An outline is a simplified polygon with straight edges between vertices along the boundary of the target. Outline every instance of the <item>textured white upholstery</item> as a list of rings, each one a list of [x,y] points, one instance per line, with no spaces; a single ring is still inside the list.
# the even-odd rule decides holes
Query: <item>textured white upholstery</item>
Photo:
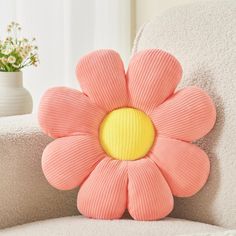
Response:
[[[197,85],[208,91],[213,98],[217,107],[217,122],[214,129],[207,137],[202,139],[198,143],[209,155],[211,162],[211,172],[209,180],[205,188],[192,198],[184,199],[176,199],[173,216],[229,227],[236,227],[236,0],[229,0],[227,1],[217,1],[197,3],[190,5],[182,6],[171,9],[161,16],[150,22],[145,25],[138,35],[136,41],[134,48],[134,52],[147,48],[161,48],[175,55],[180,61],[183,67],[184,77],[180,86]]]
[[[143,222],[131,220],[114,220],[110,221],[104,220],[97,220],[87,219],[82,216],[77,216],[73,217],[67,217],[44,221],[37,222],[25,225],[14,227],[0,232],[1,236],[48,236],[77,236],[75,235],[84,236],[146,236],[174,236],[187,234],[191,233],[191,236],[194,233],[210,233],[219,233],[223,234],[225,230],[222,228],[214,226],[201,223],[177,219],[169,218],[159,221]]]
[[[77,190],[73,191],[59,191],[51,187],[45,179],[41,170],[41,158],[42,152],[45,147],[51,140],[40,131],[37,122],[36,116],[30,115],[22,115],[24,116],[5,117],[0,119],[0,192],[0,228],[2,228],[24,223],[47,218],[78,214],[76,207],[76,200]]]

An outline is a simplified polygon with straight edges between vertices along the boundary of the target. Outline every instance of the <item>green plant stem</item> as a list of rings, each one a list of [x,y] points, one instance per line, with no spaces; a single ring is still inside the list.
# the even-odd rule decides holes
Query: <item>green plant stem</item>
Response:
[[[37,54],[33,54],[33,55],[27,58],[23,63],[24,64],[20,66],[19,69],[21,69],[27,66],[33,65],[32,64],[31,60],[33,56],[34,58],[36,55]]]

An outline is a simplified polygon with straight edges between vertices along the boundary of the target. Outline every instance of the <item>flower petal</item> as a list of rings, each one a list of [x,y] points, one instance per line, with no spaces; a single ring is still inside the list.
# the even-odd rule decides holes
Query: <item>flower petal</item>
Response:
[[[81,59],[77,66],[76,73],[82,89],[90,98],[90,99],[101,107],[109,111],[119,107],[126,106],[127,104],[127,87],[125,77],[125,73],[123,63],[118,53],[112,50],[99,50],[89,54]]]
[[[154,107],[156,107],[165,101],[174,91],[181,78],[182,74],[182,70],[181,66],[177,60],[173,56],[168,53],[158,49],[149,49],[135,54],[130,63],[127,74],[128,78],[128,84],[130,100],[130,105],[138,108],[148,113],[152,111]]]
[[[208,157],[204,151],[195,145],[182,141],[166,138],[161,138],[159,137],[156,142],[153,148],[152,153],[150,156],[155,162],[157,164],[169,185],[174,196],[181,197],[187,197],[193,195],[201,189],[206,182],[209,174],[210,169],[210,165]]]
[[[91,133],[97,135],[100,122],[101,122],[105,114],[106,113],[94,104],[90,102],[88,97],[82,93],[76,90],[63,87],[56,87],[48,90],[41,99],[38,116],[40,125],[44,132],[50,136],[54,138],[66,136],[73,134],[82,133]]]
[[[216,112],[215,107],[211,99],[204,91],[199,88],[195,87],[188,87],[177,92],[173,96],[160,106],[154,110],[154,111],[151,115],[153,122],[156,127],[158,133],[163,136],[169,137],[186,141],[192,141],[200,138],[207,134],[213,127],[216,119]]]
[[[128,163],[128,176],[129,180],[128,189],[128,209],[130,214],[134,219],[139,220],[156,220],[164,217],[170,213],[173,208],[173,197],[169,187],[157,166],[150,158],[144,158],[137,161],[133,161]]]
[[[101,161],[83,184],[80,189],[77,202],[78,208],[81,213],[87,217],[103,219],[115,219],[120,218],[123,214],[126,208],[127,198],[127,162],[112,159],[107,157]]]
[[[42,160],[42,168],[45,176],[50,184],[57,188],[62,190],[66,190],[74,188],[80,185],[82,182],[90,173],[95,167],[98,162],[105,156],[96,138],[89,135],[81,135],[79,136],[74,136],[61,138],[57,139],[51,143],[47,146],[43,153]]]

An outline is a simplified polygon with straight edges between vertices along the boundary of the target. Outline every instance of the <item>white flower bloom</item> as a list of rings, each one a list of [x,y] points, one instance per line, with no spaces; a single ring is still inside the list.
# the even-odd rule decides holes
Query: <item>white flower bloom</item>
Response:
[[[10,56],[8,57],[8,61],[10,64],[14,64],[16,62],[16,58],[14,56]]]
[[[9,55],[11,53],[11,49],[4,49],[3,51],[2,49],[2,53],[5,55]]]
[[[4,58],[0,58],[1,62],[4,64],[8,63],[7,62],[7,59],[3,57]]]

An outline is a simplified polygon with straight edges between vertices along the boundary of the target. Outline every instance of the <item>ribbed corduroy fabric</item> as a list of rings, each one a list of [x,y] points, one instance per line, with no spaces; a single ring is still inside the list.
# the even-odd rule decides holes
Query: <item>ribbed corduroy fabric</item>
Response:
[[[125,161],[114,160],[108,157],[106,157],[99,163],[94,171],[90,175],[83,185],[82,185],[78,195],[78,207],[81,213],[88,217],[106,219],[113,219],[120,218],[123,214],[126,208],[127,200],[127,184],[128,180],[127,175],[127,162]]]
[[[211,130],[215,123],[216,111],[213,103],[210,97],[201,89],[197,87],[189,87],[179,91],[170,98],[164,103],[160,106],[155,109],[151,115],[151,117],[155,125],[158,129],[159,134],[164,136],[187,141],[192,141],[201,138]]]
[[[121,108],[109,113],[103,121],[100,127],[99,136],[100,141],[101,145],[107,154],[112,157],[116,159],[123,160],[135,160],[145,156],[149,151],[153,144],[155,136],[155,130],[152,123],[151,119],[143,112],[137,109],[129,108]]]
[[[173,195],[179,197],[186,197],[191,196],[197,192],[205,183],[207,179],[209,173],[210,163],[208,157],[204,151],[196,146],[197,145],[187,143],[183,141],[167,138],[159,137],[156,143],[152,149],[150,156],[154,161],[160,169],[162,173],[169,185],[171,189]],[[201,174],[199,174],[199,170],[201,170]]]
[[[188,142],[200,138],[212,129],[216,118],[216,114],[214,104],[206,93],[200,89],[193,87],[184,89],[172,95],[181,77],[182,71],[180,64],[174,57],[167,53],[157,49],[152,49],[140,52],[134,56],[125,75],[123,65],[118,54],[111,50],[100,50],[89,54],[82,59],[76,69],[77,75],[85,94],[78,91],[64,88],[56,88],[48,90],[42,99],[39,111],[39,122],[44,132],[55,138],[61,137],[50,144],[43,153],[42,164],[45,176],[52,185],[60,189],[71,189],[81,184],[77,202],[78,207],[82,214],[92,218],[111,219],[120,218],[127,207],[133,219],[142,220],[155,220],[165,217],[173,208],[173,195],[182,197],[191,196],[202,188],[207,179],[209,172],[209,161],[206,154],[201,150]],[[99,135],[100,125],[111,111],[122,107],[127,109],[127,105],[132,106],[146,113],[152,121],[156,131],[155,142],[146,157],[133,161],[117,160],[106,154],[99,141]],[[143,145],[141,138],[139,145]]]
[[[128,164],[128,176],[129,180],[128,187],[128,208],[129,212],[134,219],[141,220],[150,220],[163,218],[171,212],[173,208],[173,199],[172,194],[168,185],[157,166],[151,159],[147,158],[143,158],[138,161],[130,162]]]
[[[152,110],[166,100],[174,91],[181,78],[182,74],[182,69],[180,64],[173,56],[168,53],[161,50],[147,50],[144,52],[140,52],[134,55],[130,62],[127,73],[128,82],[129,100],[129,104],[142,110],[149,114]]]
[[[38,117],[39,119],[39,123],[43,131],[48,135],[54,138],[62,137],[79,133],[91,133],[97,135],[97,133],[100,123],[105,115],[104,111],[94,104],[90,102],[90,99],[82,93],[77,90],[63,87],[55,87],[57,88],[52,88],[46,91],[40,102]]]
[[[127,88],[126,83],[124,66],[119,54],[112,50],[98,50],[87,55],[82,58],[78,64],[76,69],[77,77],[79,81],[81,87],[84,93],[88,95],[92,102],[95,102],[99,106],[109,111],[113,110],[115,108],[120,107],[127,106]]]
[[[42,166],[43,171],[46,176],[50,184],[56,188],[64,190],[71,189],[76,187],[80,185],[84,179],[88,176],[95,167],[98,162],[105,156],[99,144],[98,139],[92,136],[88,135],[76,135],[78,136],[65,137],[57,139],[46,147],[43,153]]]

